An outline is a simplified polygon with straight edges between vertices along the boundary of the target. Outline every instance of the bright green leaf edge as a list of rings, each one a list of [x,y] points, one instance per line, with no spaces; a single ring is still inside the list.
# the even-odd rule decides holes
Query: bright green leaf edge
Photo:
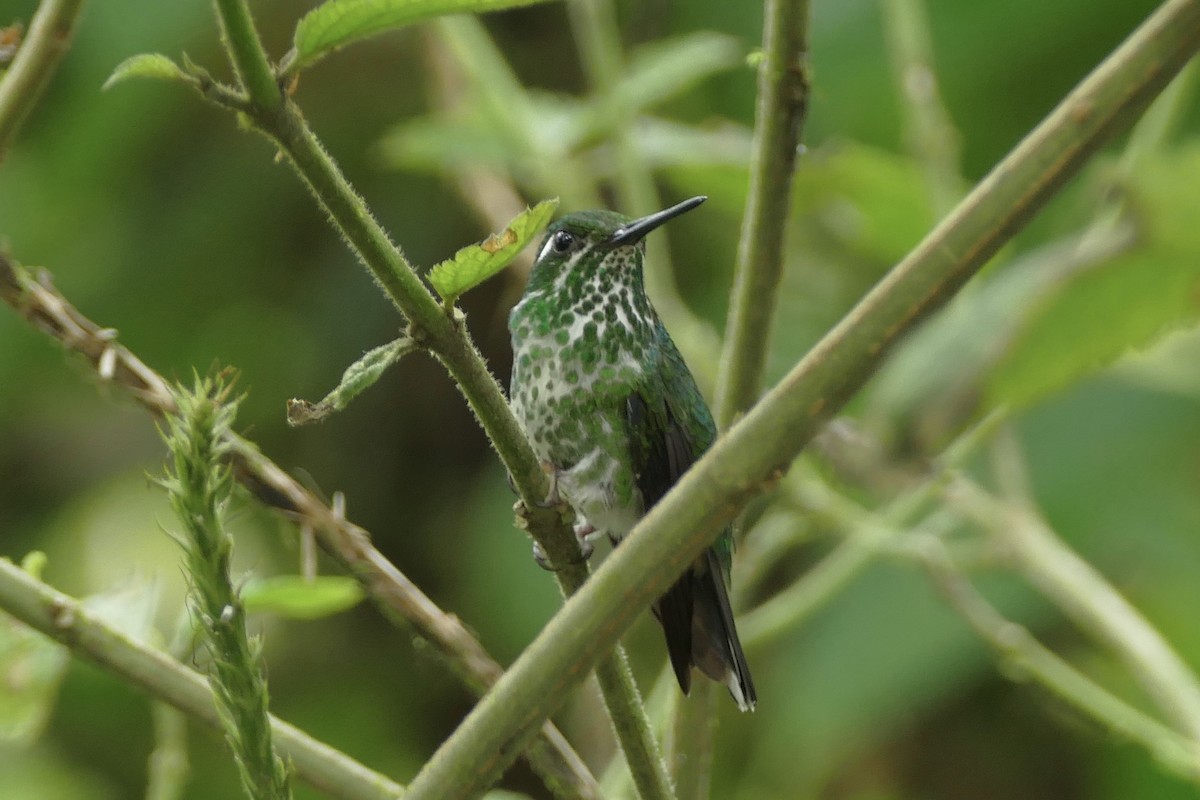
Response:
[[[440,263],[431,269],[428,276],[430,282],[448,306],[464,293],[501,271],[548,224],[559,202],[556,198],[542,201],[515,217],[501,233],[491,235],[484,242],[461,248],[452,259]]]
[[[540,4],[549,0],[329,0],[301,18],[294,35],[294,48],[283,61],[284,74],[294,73],[311,65],[329,53],[356,41],[442,15],[466,13],[483,13]]]
[[[350,609],[363,600],[364,594],[361,586],[355,579],[345,576],[322,576],[310,580],[299,576],[285,575],[248,582],[241,592],[242,600],[248,612],[269,612],[293,619],[316,619],[333,615]]]
[[[176,63],[166,56],[158,53],[145,53],[132,56],[119,64],[101,87],[106,90],[118,83],[130,78],[148,78],[186,81],[189,77]]]

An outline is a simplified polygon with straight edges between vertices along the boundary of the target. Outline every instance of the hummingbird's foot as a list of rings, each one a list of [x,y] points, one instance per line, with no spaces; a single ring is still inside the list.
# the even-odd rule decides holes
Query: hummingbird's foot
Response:
[[[542,461],[540,465],[548,477],[550,482],[550,488],[547,495],[540,505],[545,508],[551,508],[560,505],[563,501],[559,492],[558,485],[558,478],[559,472],[553,463],[546,461]]]
[[[559,569],[549,560],[544,551],[538,543],[534,542],[532,546],[532,552],[534,560],[542,569],[553,572]],[[570,562],[572,565],[587,562],[594,551],[594,546],[585,539],[579,537],[579,542],[581,553],[581,558],[575,561]]]

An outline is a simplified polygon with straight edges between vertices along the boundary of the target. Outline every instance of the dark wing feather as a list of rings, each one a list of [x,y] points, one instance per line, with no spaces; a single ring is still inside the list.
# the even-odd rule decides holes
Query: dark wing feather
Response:
[[[657,503],[694,461],[692,447],[686,432],[674,417],[668,403],[662,401],[656,408],[650,406],[644,396],[635,392],[626,400],[626,420],[635,479],[647,510]],[[689,570],[655,603],[654,611],[663,628],[673,669],[685,695],[690,689],[691,668],[693,661],[693,608],[694,582]]]

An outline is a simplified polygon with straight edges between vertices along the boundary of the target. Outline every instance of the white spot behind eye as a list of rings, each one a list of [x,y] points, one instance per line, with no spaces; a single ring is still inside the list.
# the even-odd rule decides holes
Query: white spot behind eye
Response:
[[[540,262],[553,250],[554,244],[554,237],[552,235],[547,237],[546,242],[537,257],[536,261]]]

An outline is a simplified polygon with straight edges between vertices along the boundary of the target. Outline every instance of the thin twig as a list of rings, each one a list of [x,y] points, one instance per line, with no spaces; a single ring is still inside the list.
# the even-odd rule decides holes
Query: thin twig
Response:
[[[932,579],[948,602],[982,639],[995,649],[999,656],[1012,667],[1006,674],[1031,678],[1072,706],[1086,713],[1109,729],[1145,747],[1166,767],[1193,782],[1200,782],[1200,748],[1176,732],[1115,696],[1041,644],[1027,629],[1006,619],[956,571],[941,541],[935,537],[923,537],[918,552]]]
[[[412,627],[450,667],[454,674],[476,695],[486,692],[504,670],[455,616],[440,609],[405,575],[370,543],[369,532],[340,516],[258,450],[254,444],[235,435],[230,438],[233,474],[258,501],[283,512],[314,533],[333,558],[362,584],[367,594],[391,622]],[[34,325],[68,349],[83,356],[102,379],[130,395],[157,418],[175,411],[175,402],[167,382],[116,340],[116,333],[89,320],[52,286],[48,272],[41,271],[36,282],[0,251],[0,298]],[[527,754],[533,768],[561,798],[597,798],[596,781],[556,727],[548,722]]]
[[[31,109],[36,103],[62,57],[66,53],[83,0],[43,0],[31,21],[28,32],[8,70],[0,78],[0,162],[1,164],[18,130]]]
[[[563,703],[564,695],[631,624],[714,540],[748,500],[761,493],[828,419],[862,386],[897,340],[918,321],[940,307],[1073,176],[1112,134],[1125,130],[1200,46],[1200,0],[1168,0],[1045,119],[929,236],[864,298],[787,376],[718,441],[635,528],[556,615],[412,781],[409,799],[470,797],[490,787],[543,720]]]
[[[1018,569],[1073,621],[1120,657],[1165,715],[1172,720],[1176,727],[1200,746],[1200,680],[1163,637],[1101,574],[1069,548],[1034,510],[999,501],[963,477],[949,491],[948,498],[1002,538],[1015,557]]]
[[[809,17],[809,0],[766,0],[764,12],[763,56],[758,75],[758,94],[748,196],[741,229],[732,296],[719,369],[715,403],[717,424],[723,429],[757,400],[763,378],[778,289],[782,274],[784,236],[791,203],[792,177],[808,105],[807,44]]]
[[[22,622],[67,646],[71,651],[148,694],[172,705],[216,730],[222,730],[222,721],[206,679],[161,651],[136,642],[88,612],[80,602],[39,581],[6,559],[0,559],[0,608]],[[403,791],[402,787],[278,718],[270,717],[271,731],[281,753],[294,765],[297,776],[319,790],[345,800],[395,800]]]
[[[933,58],[933,51],[927,11],[923,0],[887,0],[883,4],[886,37],[892,64],[892,72],[900,96],[908,148],[923,170],[935,219],[939,218],[951,210],[960,198],[963,190],[963,181],[959,169],[959,135],[947,110],[941,100]]]

